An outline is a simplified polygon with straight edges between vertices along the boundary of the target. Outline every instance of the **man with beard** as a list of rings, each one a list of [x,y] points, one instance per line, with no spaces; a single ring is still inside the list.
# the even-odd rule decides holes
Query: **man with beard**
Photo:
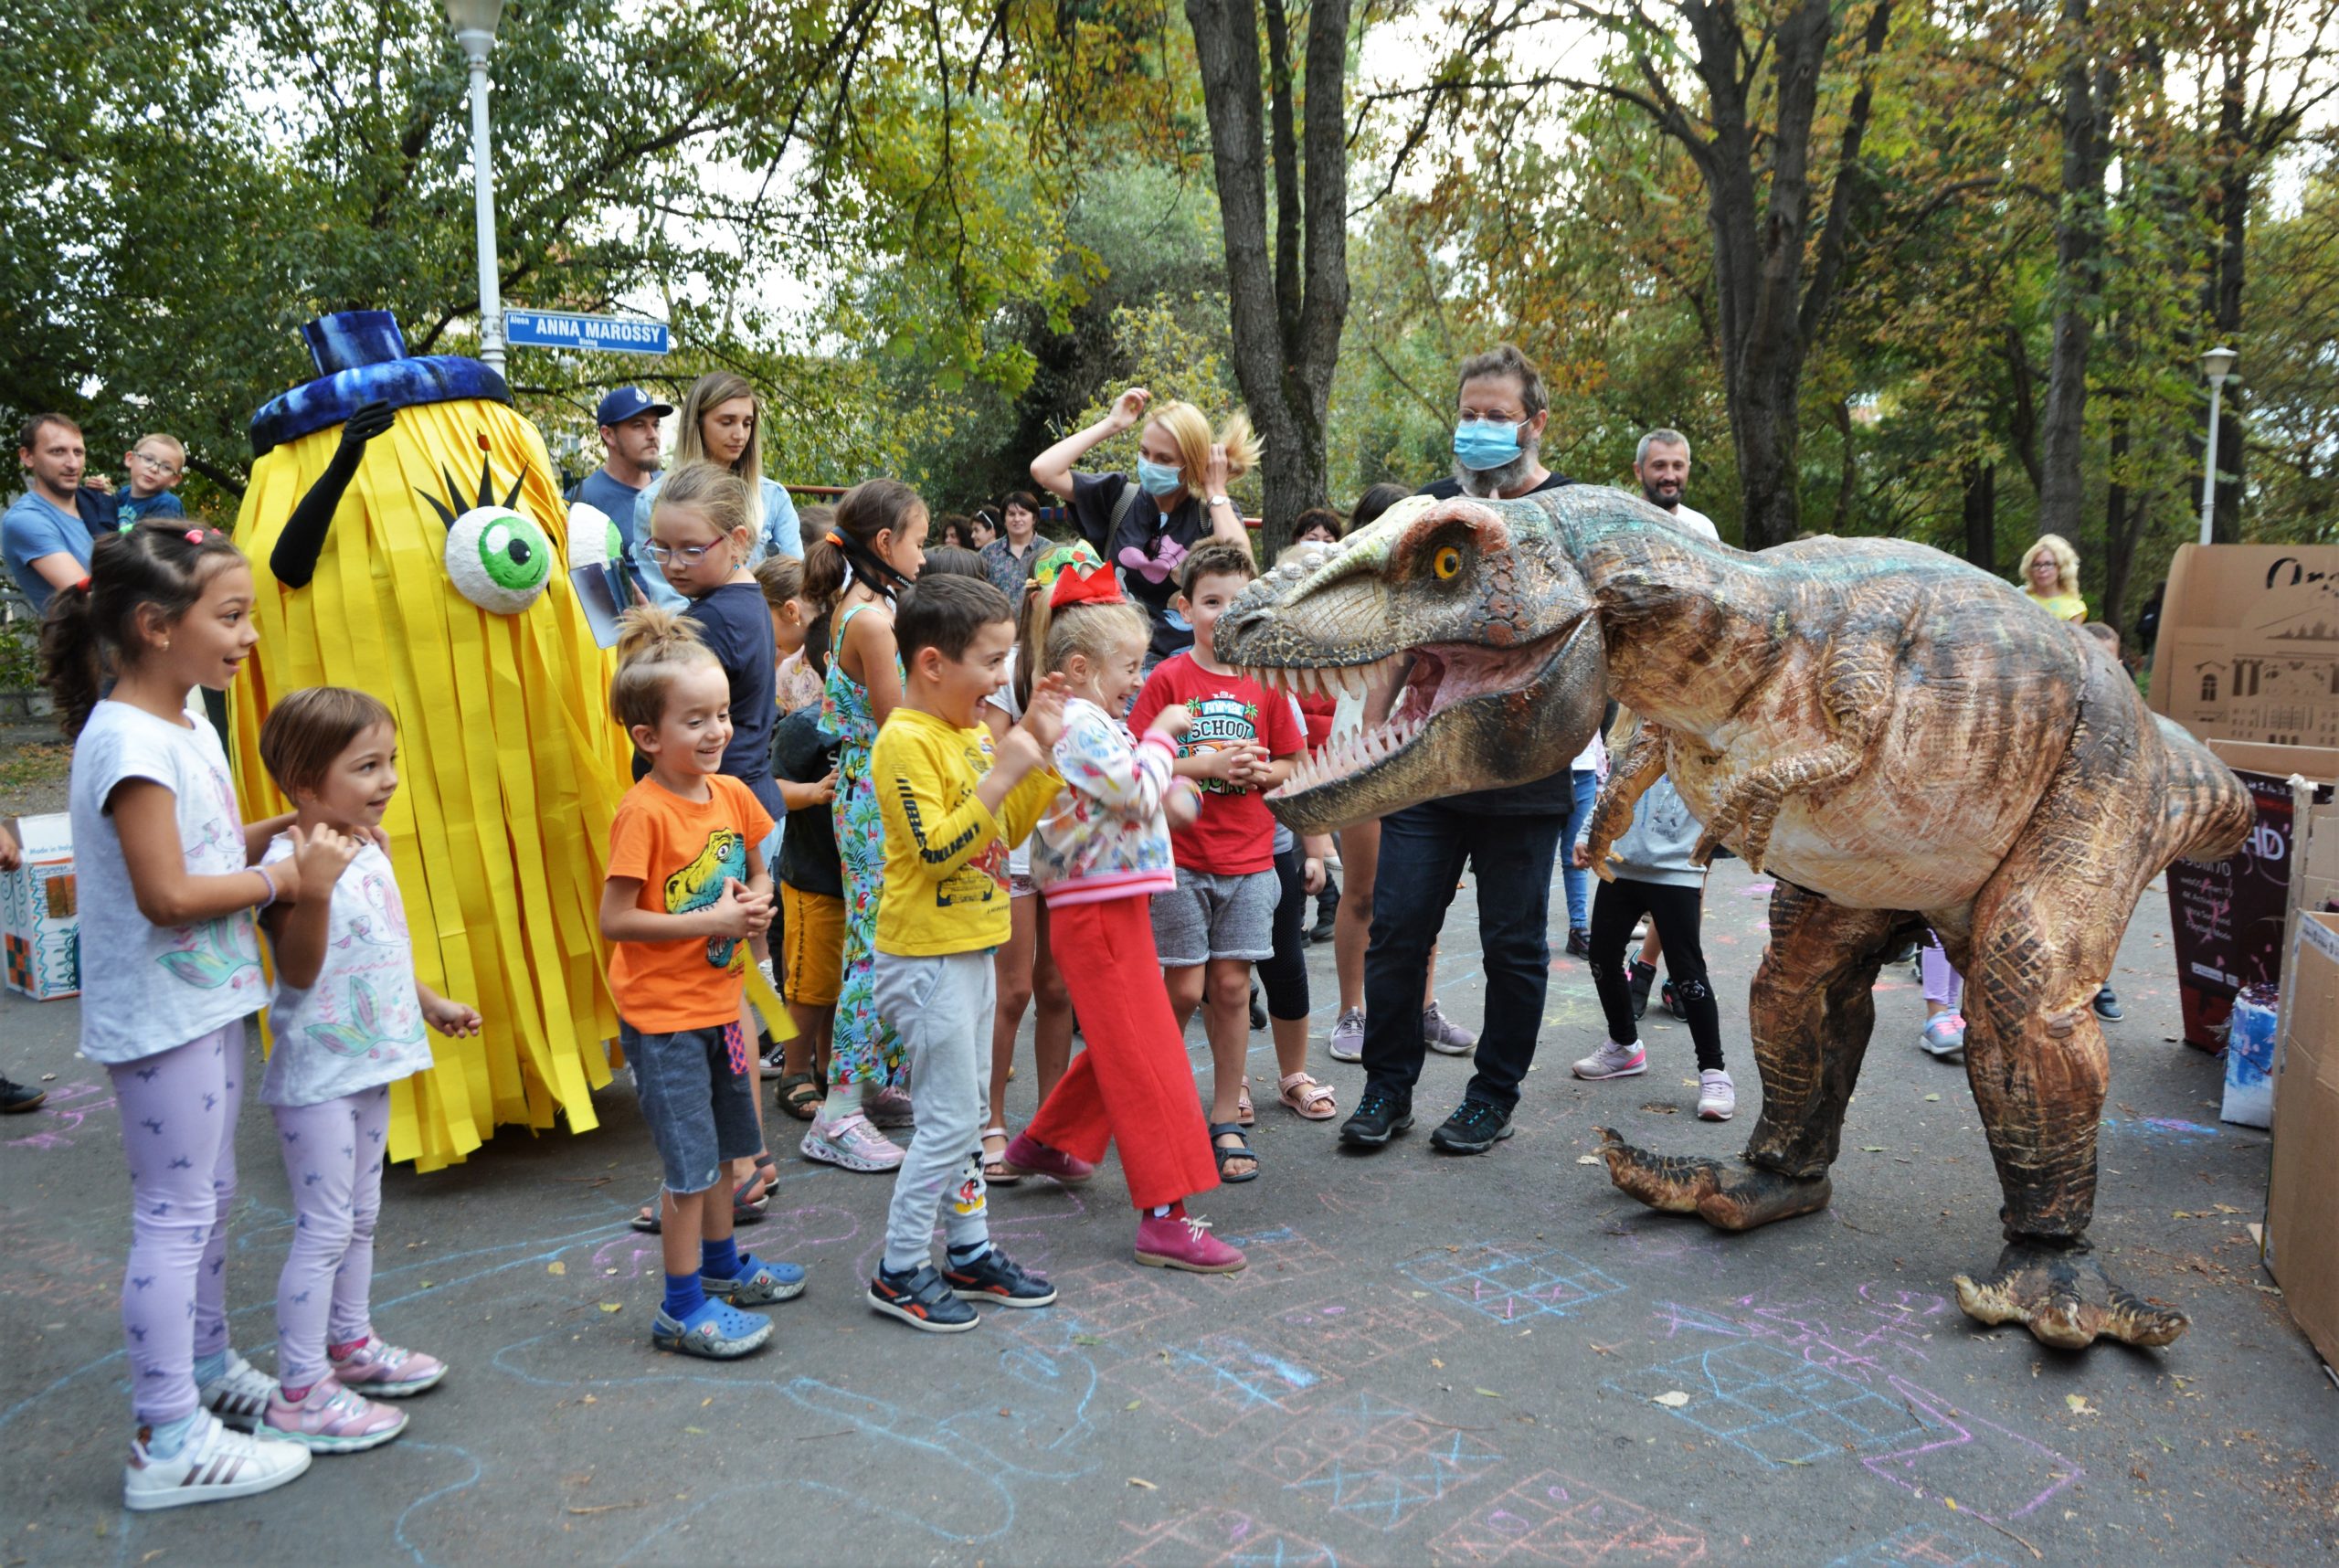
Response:
[[[1646,500],[1669,513],[1684,525],[1708,538],[1719,540],[1718,531],[1708,516],[1680,503],[1690,468],[1690,448],[1687,437],[1673,429],[1661,428],[1648,431],[1638,442],[1634,468]]]
[[[661,421],[675,410],[634,386],[617,388],[602,398],[596,412],[598,430],[607,460],[568,493],[569,503],[590,504],[604,513],[616,525],[628,551],[632,547],[638,496],[662,466]]]
[[[1424,802],[1383,818],[1365,975],[1364,1092],[1339,1138],[1352,1148],[1377,1148],[1413,1125],[1412,1093],[1429,1047],[1459,1055],[1474,1048],[1466,1030],[1421,1008],[1431,955],[1466,863],[1476,871],[1486,986],[1482,1036],[1475,1042],[1476,1068],[1459,1107],[1432,1134],[1432,1146],[1446,1153],[1479,1154],[1511,1134],[1511,1118],[1541,1023],[1550,961],[1547,919],[1555,855],[1573,807],[1573,769],[1563,769],[1542,780]],[[1537,453],[1550,412],[1540,371],[1517,347],[1508,344],[1466,360],[1458,371],[1454,475],[1424,488],[1424,494],[1511,499],[1572,482],[1542,467]]]

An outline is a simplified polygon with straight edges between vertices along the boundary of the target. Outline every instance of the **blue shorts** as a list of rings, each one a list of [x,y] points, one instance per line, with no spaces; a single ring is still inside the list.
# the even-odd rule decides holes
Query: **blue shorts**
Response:
[[[762,1150],[754,1102],[760,1073],[752,1044],[736,1022],[664,1033],[642,1033],[620,1020],[620,1041],[635,1079],[640,1107],[663,1164],[665,1190],[681,1195],[704,1192],[716,1185],[725,1161],[753,1157]]]

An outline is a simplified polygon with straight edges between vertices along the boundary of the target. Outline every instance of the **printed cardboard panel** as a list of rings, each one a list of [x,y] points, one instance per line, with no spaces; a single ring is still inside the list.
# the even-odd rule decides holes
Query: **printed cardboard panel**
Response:
[[[35,1000],[51,1000],[79,994],[79,917],[69,814],[58,813],[20,819],[17,825],[24,850],[23,863],[15,871],[0,874],[0,943],[4,943],[7,987]]]
[[[2295,746],[2339,747],[2339,546],[2180,546],[2168,578],[2150,694],[2152,705],[2200,736]]]
[[[2292,983],[2283,1001],[2273,1120],[2273,1164],[2265,1231],[2264,1262],[2282,1288],[2285,1305],[2325,1361],[2339,1367],[2339,1182],[2332,1179],[2334,1148],[2339,1147],[2339,915],[2314,912],[2302,918],[2291,959]]]

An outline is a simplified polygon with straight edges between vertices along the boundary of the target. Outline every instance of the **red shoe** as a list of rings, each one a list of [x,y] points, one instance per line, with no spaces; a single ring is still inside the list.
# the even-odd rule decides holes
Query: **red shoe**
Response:
[[[1018,1133],[1003,1152],[1000,1161],[1014,1175],[1045,1175],[1065,1184],[1079,1184],[1090,1180],[1097,1169],[1094,1164],[1038,1142],[1025,1133]]]
[[[1209,1234],[1210,1223],[1191,1215],[1156,1217],[1147,1213],[1140,1216],[1136,1244],[1136,1259],[1140,1265],[1207,1274],[1228,1274],[1244,1269],[1247,1260],[1239,1249]]]

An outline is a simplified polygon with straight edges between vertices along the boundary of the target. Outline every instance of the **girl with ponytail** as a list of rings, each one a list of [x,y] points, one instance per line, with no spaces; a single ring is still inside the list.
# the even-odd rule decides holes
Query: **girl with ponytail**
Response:
[[[853,1171],[889,1171],[900,1166],[904,1151],[877,1128],[906,1124],[910,1097],[897,1083],[904,1057],[899,1039],[879,1018],[873,993],[873,938],[884,881],[883,828],[871,768],[871,751],[879,727],[902,699],[905,680],[893,623],[893,597],[916,578],[923,562],[928,511],[915,491],[897,481],[878,478],[855,487],[840,499],[832,524],[807,546],[802,593],[829,620],[831,655],[822,702],[821,730],[839,737],[833,818],[843,875],[846,925],[827,1094],[800,1146],[806,1158]]]
[[[228,1217],[236,1193],[235,1130],[244,1077],[245,1021],[269,1000],[253,912],[279,901],[297,902],[304,876],[334,858],[335,845],[292,832],[294,853],[264,868],[257,863],[291,815],[248,826],[239,821],[228,759],[216,730],[185,712],[194,689],[226,690],[259,640],[251,617],[253,577],[228,535],[174,517],[133,524],[95,540],[90,577],[55,592],[42,630],[44,675],[75,748],[69,789],[83,948],[80,1053],[107,1070],[116,1095],[131,1181],[132,1237],[122,1302],[135,1428],[124,1473],[124,1506],[142,1510],[252,1495],[295,1479],[312,1459],[307,1447],[244,1436],[260,1416],[276,1385],[230,1349],[223,1292]]]

